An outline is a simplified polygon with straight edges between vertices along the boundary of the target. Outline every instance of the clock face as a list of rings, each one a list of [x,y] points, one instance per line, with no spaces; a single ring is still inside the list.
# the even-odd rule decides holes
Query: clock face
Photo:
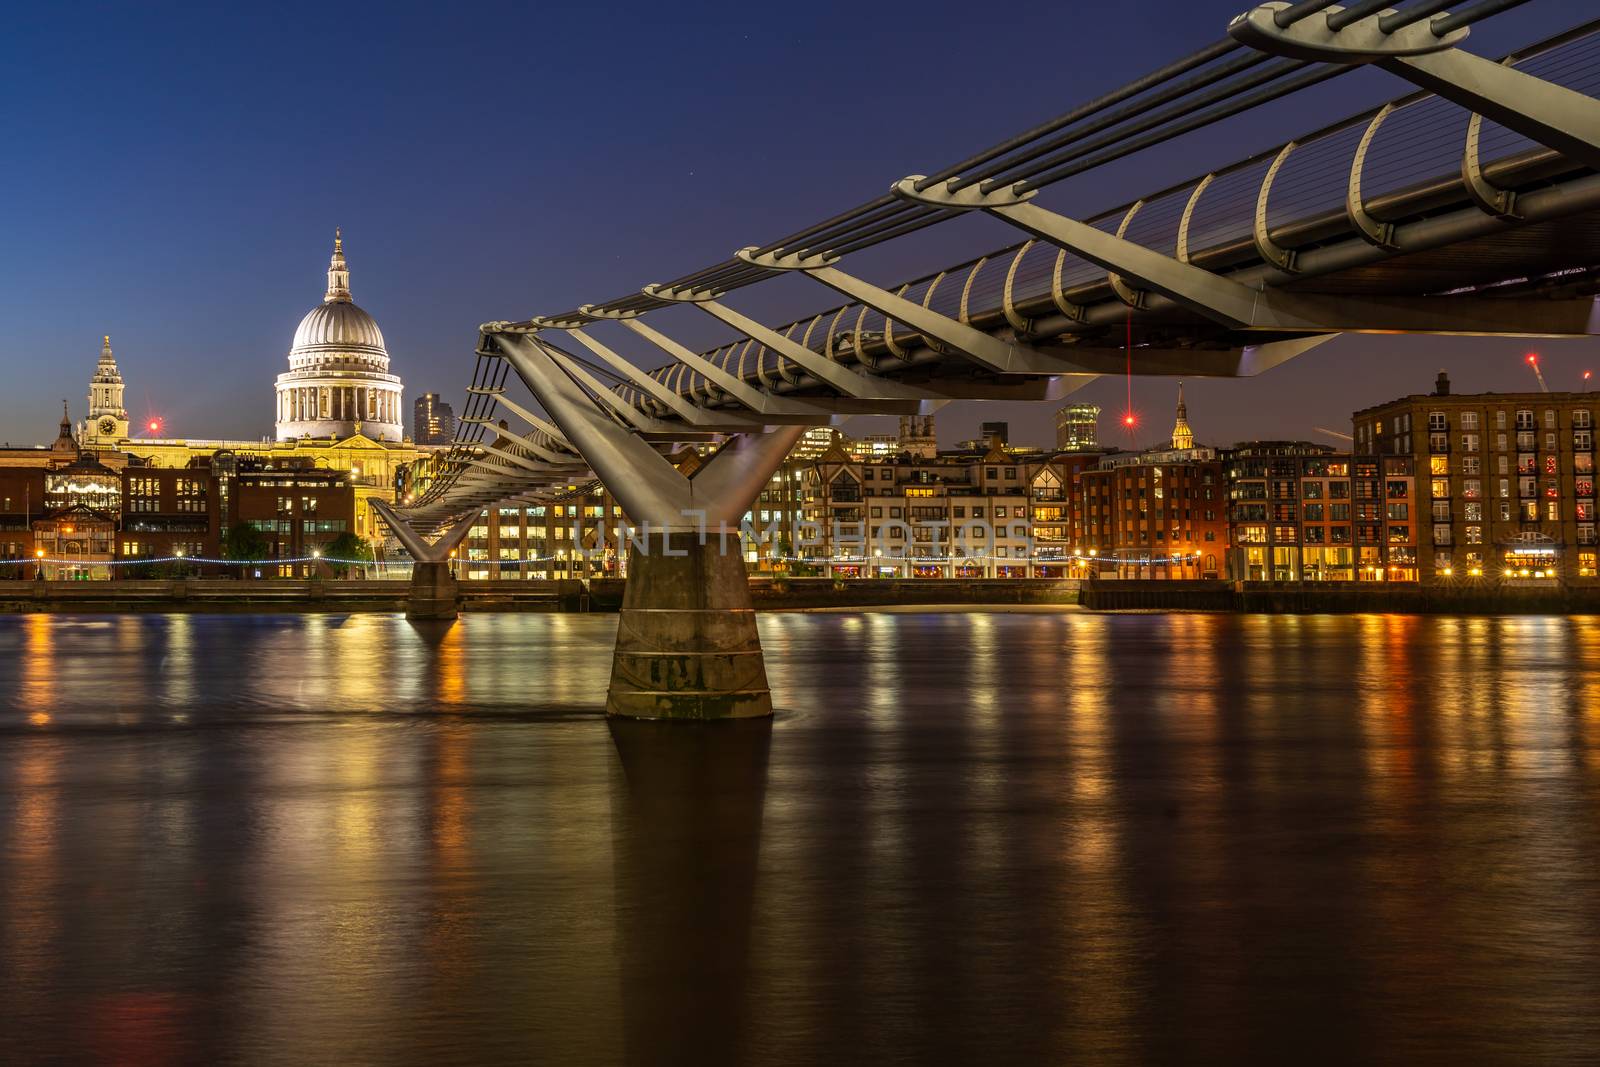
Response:
[[[114,433],[116,426],[115,422],[109,418],[105,418],[100,421],[99,428],[101,434],[108,436]]]

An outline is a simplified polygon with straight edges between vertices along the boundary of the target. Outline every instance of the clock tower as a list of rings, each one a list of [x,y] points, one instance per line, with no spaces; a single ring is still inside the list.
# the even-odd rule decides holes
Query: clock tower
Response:
[[[124,406],[124,384],[113,355],[108,334],[104,339],[96,372],[92,378],[88,398],[88,417],[84,425],[83,441],[87,448],[108,448],[129,438],[129,418]]]

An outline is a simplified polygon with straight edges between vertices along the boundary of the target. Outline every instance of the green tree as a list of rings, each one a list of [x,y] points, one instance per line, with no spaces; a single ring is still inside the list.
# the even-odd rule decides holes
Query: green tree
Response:
[[[368,563],[372,561],[373,554],[367,542],[355,534],[347,531],[340,534],[326,546],[324,554],[335,577],[343,578],[348,575],[352,561],[359,563]]]
[[[240,522],[235,524],[224,532],[220,545],[222,558],[241,562],[264,559],[270,547],[268,540],[262,531],[246,522]],[[245,567],[241,565],[241,575],[245,574]]]

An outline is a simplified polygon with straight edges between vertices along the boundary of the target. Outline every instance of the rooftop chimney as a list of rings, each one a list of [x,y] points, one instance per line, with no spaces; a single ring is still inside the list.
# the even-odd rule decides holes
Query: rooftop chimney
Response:
[[[1448,396],[1450,393],[1450,384],[1449,379],[1445,371],[1441,370],[1437,376],[1434,395],[1439,396]]]

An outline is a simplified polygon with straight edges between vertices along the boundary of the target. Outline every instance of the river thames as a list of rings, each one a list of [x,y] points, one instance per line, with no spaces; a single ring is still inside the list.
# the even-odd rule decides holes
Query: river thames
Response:
[[[467,615],[452,626],[417,627],[396,616],[9,616],[0,628],[0,1061],[330,1063],[1111,1062],[1238,1060],[1585,1062],[1600,1040],[1600,618],[1095,614],[1091,612],[768,614],[760,622],[779,715],[770,724],[609,724],[601,713],[616,617],[591,615]]]

